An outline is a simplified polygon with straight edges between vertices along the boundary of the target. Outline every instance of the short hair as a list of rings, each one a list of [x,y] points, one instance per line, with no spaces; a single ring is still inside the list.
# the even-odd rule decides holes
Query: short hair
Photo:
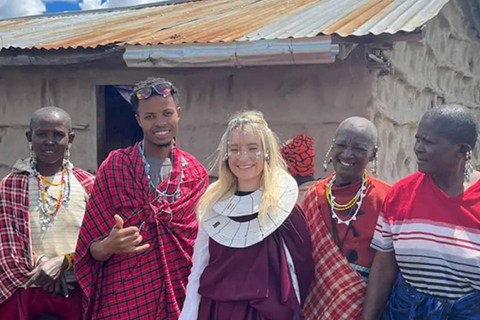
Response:
[[[179,95],[178,90],[171,82],[163,78],[148,77],[148,78],[137,83],[135,85],[132,92],[130,102],[132,106],[133,111],[134,111],[136,115],[138,112],[139,101],[135,94],[135,92],[141,89],[151,87],[156,85],[165,84],[169,84],[174,89],[172,92],[172,97],[176,106],[178,106],[178,99]],[[157,94],[155,91],[153,94]]]
[[[457,104],[447,104],[445,105],[438,106],[427,111],[423,116],[421,121],[427,119],[432,121],[437,131],[452,142],[455,143],[467,143],[473,150],[476,144],[478,135],[478,123],[473,113],[467,108]]]
[[[43,118],[46,115],[57,115],[61,118],[64,118],[67,122],[67,126],[69,134],[72,130],[72,121],[70,115],[64,110],[60,108],[53,106],[49,106],[47,107],[43,107],[35,111],[31,116],[30,123],[29,125],[30,131],[33,131],[34,129]]]

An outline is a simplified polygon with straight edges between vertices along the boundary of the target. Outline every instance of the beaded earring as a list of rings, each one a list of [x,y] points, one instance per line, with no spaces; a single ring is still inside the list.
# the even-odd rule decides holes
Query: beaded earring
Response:
[[[269,149],[266,150],[265,159],[268,164],[270,161],[270,154]]]
[[[66,165],[70,162],[70,158],[71,154],[70,152],[71,146],[73,144],[69,143],[68,144],[68,145],[66,149],[65,148],[65,153],[63,161],[63,164]]]
[[[36,154],[33,148],[33,144],[30,142],[29,141],[29,145],[30,163],[32,168],[36,168],[37,159],[36,158]]]
[[[230,141],[227,140],[226,143],[226,151],[222,159],[222,165],[225,166],[227,165],[228,159],[229,158],[231,154],[230,149]],[[220,151],[220,147],[218,150]]]
[[[474,170],[474,165],[473,167],[472,160],[473,154],[472,150],[468,150],[465,156],[466,160],[464,172],[464,179],[467,183],[470,179],[470,177]]]
[[[329,158],[329,156],[333,148],[333,143],[329,148],[325,156],[324,162],[323,165],[324,171],[326,172],[328,168],[328,163],[329,165],[332,161],[332,158]]]
[[[269,165],[270,161],[270,146],[268,138],[268,136],[265,131],[262,132],[263,136],[265,145],[265,160]],[[267,125],[265,121],[263,119],[259,119],[259,123],[265,125],[265,126]]]
[[[29,143],[29,148],[30,158],[36,158],[36,155],[33,148],[33,145],[30,141]]]
[[[376,176],[378,172],[378,150],[375,154],[374,160],[373,161],[373,165],[371,169],[372,175]]]

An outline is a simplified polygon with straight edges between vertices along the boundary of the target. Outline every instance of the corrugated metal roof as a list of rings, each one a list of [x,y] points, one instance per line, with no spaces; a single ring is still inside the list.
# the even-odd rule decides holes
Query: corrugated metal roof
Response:
[[[98,46],[197,43],[206,43],[314,37],[320,34],[337,34],[344,37],[350,35],[361,36],[370,34],[395,33],[401,31],[413,31],[435,16],[449,0],[204,0],[178,3],[161,3],[140,7],[99,10],[95,11],[0,20],[0,41],[3,48],[26,48],[49,49],[72,48],[94,48]]]

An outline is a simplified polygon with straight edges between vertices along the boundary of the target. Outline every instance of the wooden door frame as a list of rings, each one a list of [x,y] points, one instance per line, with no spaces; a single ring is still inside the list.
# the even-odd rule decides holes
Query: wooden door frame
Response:
[[[105,135],[106,129],[106,118],[105,120],[106,115],[105,94],[105,86],[101,85],[96,87],[96,124],[97,128],[96,132],[97,136],[97,166],[99,167],[101,163],[102,163],[106,156],[106,133]]]

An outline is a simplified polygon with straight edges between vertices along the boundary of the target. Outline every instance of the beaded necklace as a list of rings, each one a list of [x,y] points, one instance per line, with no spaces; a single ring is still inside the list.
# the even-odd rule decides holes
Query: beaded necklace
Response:
[[[166,191],[162,191],[158,190],[153,181],[151,177],[150,170],[150,165],[148,162],[144,153],[144,142],[142,141],[138,144],[138,148],[140,153],[141,154],[144,165],[144,169],[148,179],[150,189],[154,190],[158,193],[156,194],[166,197],[171,197],[178,198],[180,190],[180,183],[177,184],[176,190],[172,193],[168,193],[167,190],[169,189],[167,186]],[[172,151],[171,159],[172,167],[172,171],[173,169],[173,153]],[[170,178],[171,180],[171,174],[170,176],[169,174]]]
[[[326,187],[326,197],[330,207],[333,218],[337,220],[337,223],[342,224],[349,226],[351,222],[355,220],[360,208],[364,198],[366,191],[367,187],[368,175],[366,171],[365,171],[362,177],[362,182],[361,186],[354,197],[348,203],[344,204],[340,204],[336,203],[335,198],[332,192],[333,184],[337,178],[335,174],[328,183]],[[347,220],[343,220],[337,215],[336,211],[345,211],[351,209],[356,205],[357,207],[353,215]]]
[[[70,170],[67,165],[63,165],[61,179],[60,183],[55,183],[49,180],[38,172],[34,162],[31,162],[33,173],[37,181],[37,186],[39,191],[38,206],[40,210],[39,215],[39,220],[42,230],[45,230],[53,225],[61,205],[67,208],[69,203],[71,190],[70,179]],[[56,187],[60,186],[60,190],[57,197],[52,196],[49,192],[50,186]]]

